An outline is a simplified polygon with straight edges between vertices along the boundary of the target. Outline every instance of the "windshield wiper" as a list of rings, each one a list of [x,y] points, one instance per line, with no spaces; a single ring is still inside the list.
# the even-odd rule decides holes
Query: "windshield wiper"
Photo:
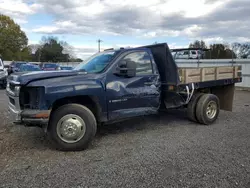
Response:
[[[84,69],[80,69],[76,71],[83,72],[88,72]]]

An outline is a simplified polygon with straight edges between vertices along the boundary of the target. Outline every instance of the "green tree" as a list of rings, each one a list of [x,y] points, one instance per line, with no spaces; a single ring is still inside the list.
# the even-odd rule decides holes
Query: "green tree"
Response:
[[[214,59],[227,59],[236,58],[236,56],[234,52],[230,49],[228,45],[222,44],[214,44],[210,45],[210,52],[207,53],[211,53],[211,58]]]
[[[64,48],[62,44],[64,42],[59,42],[58,39],[52,36],[53,37],[42,37],[41,43],[41,47],[37,49],[35,53],[35,59],[36,57],[37,61],[46,62],[68,62],[70,58],[70,55],[66,53],[63,53]]]
[[[26,47],[23,49],[22,50],[20,53],[20,60],[24,61],[28,61],[32,60],[32,54],[31,56],[32,53],[30,49],[31,48]]]
[[[80,58],[72,58],[71,57],[70,62],[82,62],[84,61]]]
[[[206,49],[207,47],[204,41],[203,40],[199,41],[200,40],[196,40],[188,46],[190,47],[188,48],[199,48]]]
[[[27,54],[26,54],[28,51],[24,49],[26,48],[28,43],[28,39],[26,35],[21,29],[19,25],[14,22],[14,20],[7,16],[0,14],[0,55],[1,53],[3,59],[6,60],[11,60],[13,59],[18,60],[22,60],[24,54],[24,58],[28,58]]]
[[[198,48],[207,49],[209,50],[204,52],[204,58],[207,59],[211,59],[209,58],[216,59],[231,59],[232,57],[235,58],[236,56],[236,55],[229,47],[229,45],[225,44],[219,44],[221,43],[215,44],[211,44],[208,49],[207,46],[203,40],[199,41],[200,40],[196,40],[188,46],[190,47],[188,48]]]

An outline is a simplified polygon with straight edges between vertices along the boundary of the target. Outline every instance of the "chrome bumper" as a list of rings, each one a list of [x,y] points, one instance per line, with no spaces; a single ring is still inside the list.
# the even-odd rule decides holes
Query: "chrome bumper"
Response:
[[[9,98],[8,106],[9,108],[9,114],[11,118],[13,121],[13,122],[17,123],[21,123],[21,116],[22,110],[20,109],[19,98],[18,96],[14,96],[13,94],[15,93],[11,92],[9,88],[7,88],[6,91]],[[10,100],[14,101],[14,104],[11,103]]]
[[[14,123],[21,123],[21,110],[15,110],[17,109],[13,108],[13,105],[9,102],[9,112],[10,116]]]

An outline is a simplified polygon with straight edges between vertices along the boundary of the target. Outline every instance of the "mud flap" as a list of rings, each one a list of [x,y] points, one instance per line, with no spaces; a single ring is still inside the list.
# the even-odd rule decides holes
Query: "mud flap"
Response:
[[[211,88],[211,93],[215,95],[219,98],[220,102],[220,109],[227,111],[232,111],[233,109],[234,92],[235,90],[235,84],[230,84],[232,85],[228,85],[217,87],[215,87]]]

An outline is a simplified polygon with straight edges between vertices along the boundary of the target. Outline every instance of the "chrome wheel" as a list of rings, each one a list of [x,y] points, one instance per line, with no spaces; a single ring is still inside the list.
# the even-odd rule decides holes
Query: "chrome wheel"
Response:
[[[215,101],[210,101],[207,106],[206,112],[207,116],[209,119],[213,119],[216,115],[217,113],[218,107]]]
[[[57,126],[57,134],[61,140],[62,140],[67,143],[75,143],[82,139],[86,131],[86,126],[84,121],[80,116],[73,114],[69,114],[64,116],[58,121]]]

